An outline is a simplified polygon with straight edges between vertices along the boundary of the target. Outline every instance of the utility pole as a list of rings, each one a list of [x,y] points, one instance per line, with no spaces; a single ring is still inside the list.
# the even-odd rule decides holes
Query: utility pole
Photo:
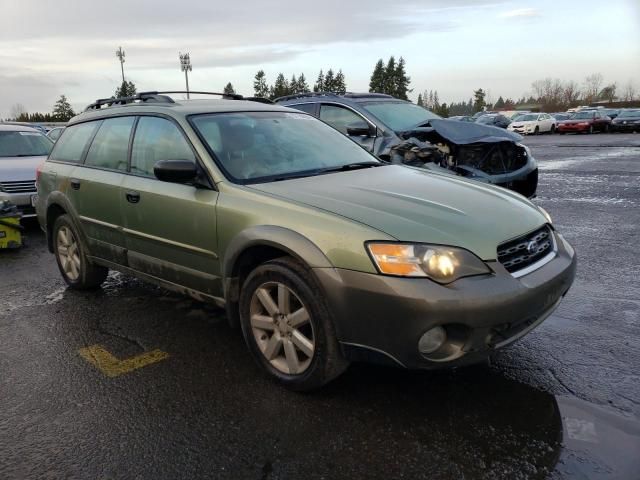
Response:
[[[181,66],[181,71],[185,71],[185,79],[186,83],[187,99],[191,98],[190,97],[189,92],[188,71],[192,71],[192,65],[191,65],[189,53],[184,53],[186,54],[179,53],[179,57]]]
[[[118,50],[115,52],[117,57],[118,57],[121,65],[122,78],[123,84],[125,81],[124,73],[123,66],[123,65],[125,61],[125,52],[122,48],[121,45]]]

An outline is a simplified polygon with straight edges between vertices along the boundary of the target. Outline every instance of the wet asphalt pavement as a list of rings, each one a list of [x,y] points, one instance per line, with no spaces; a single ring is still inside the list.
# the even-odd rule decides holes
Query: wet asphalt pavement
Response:
[[[491,364],[450,371],[417,372],[355,364],[340,378],[314,394],[296,394],[280,388],[264,377],[248,355],[239,331],[229,329],[222,311],[113,272],[101,291],[81,293],[67,290],[36,226],[30,225],[27,249],[0,252],[0,479],[103,479],[226,478],[233,479],[374,478],[485,479],[568,478],[640,478],[640,280],[637,247],[640,242],[640,135],[601,135],[535,136],[525,140],[540,163],[540,185],[536,202],[549,211],[557,227],[574,246],[580,258],[576,283],[556,312],[526,338],[494,356]],[[77,351],[95,344],[122,360],[156,349],[168,353],[168,358],[112,379],[86,361]]]

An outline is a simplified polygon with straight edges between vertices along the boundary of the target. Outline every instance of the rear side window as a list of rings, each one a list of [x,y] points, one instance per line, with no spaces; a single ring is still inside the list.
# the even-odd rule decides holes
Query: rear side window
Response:
[[[49,159],[76,163],[81,161],[83,153],[100,122],[88,122],[67,127],[56,143]]]
[[[84,165],[108,169],[127,171],[127,162],[129,141],[135,117],[119,117],[104,120],[93,140],[86,157]]]
[[[141,117],[136,128],[131,157],[131,173],[149,176],[154,176],[154,165],[160,160],[189,160],[195,163],[196,159],[187,141],[177,126],[170,121],[162,117]]]
[[[315,114],[316,110],[316,104],[312,103],[306,103],[302,104],[292,105],[287,105],[287,107],[292,108],[311,114]]]

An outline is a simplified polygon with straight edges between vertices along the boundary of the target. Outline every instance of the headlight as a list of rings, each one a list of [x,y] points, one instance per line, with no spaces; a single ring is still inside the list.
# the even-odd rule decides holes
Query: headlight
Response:
[[[552,219],[550,215],[546,210],[541,207],[537,206],[540,211],[544,216],[549,224],[553,224]]]
[[[446,284],[462,277],[486,274],[491,272],[484,262],[470,252],[460,248],[445,246],[422,244],[374,243],[368,243],[367,247],[372,258],[380,273],[397,276],[410,277],[427,277],[439,283]]]
[[[587,122],[582,122],[578,124],[581,126],[587,126],[590,124]]]

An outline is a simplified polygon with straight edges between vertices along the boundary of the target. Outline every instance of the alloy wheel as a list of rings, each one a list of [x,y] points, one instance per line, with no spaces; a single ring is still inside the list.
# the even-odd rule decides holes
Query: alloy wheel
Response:
[[[56,241],[57,242],[56,249],[59,262],[64,273],[71,281],[75,281],[80,277],[81,265],[79,244],[71,229],[65,226],[63,226],[58,229]]]
[[[315,337],[312,323],[307,309],[293,290],[280,282],[266,282],[254,291],[250,305],[250,323],[257,346],[267,361],[280,372],[292,375],[303,373],[311,364],[315,349]]]

